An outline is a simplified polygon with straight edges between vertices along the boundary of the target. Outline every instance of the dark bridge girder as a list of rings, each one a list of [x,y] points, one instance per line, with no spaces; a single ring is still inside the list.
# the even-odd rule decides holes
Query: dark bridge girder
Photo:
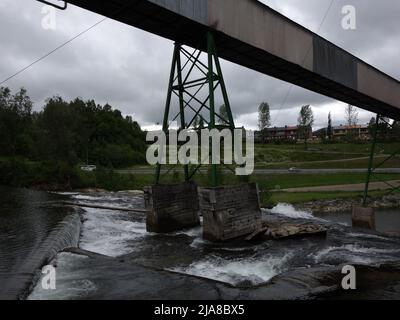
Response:
[[[105,0],[68,0],[67,2],[127,24],[206,52],[204,36],[208,30],[213,31],[217,44],[219,56],[224,59],[316,92],[393,119],[400,120],[400,82],[371,66],[347,52],[261,3],[255,0]]]

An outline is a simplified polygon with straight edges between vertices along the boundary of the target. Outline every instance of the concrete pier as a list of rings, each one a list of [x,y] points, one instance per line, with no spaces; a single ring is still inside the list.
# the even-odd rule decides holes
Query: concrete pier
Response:
[[[236,186],[229,186],[214,188],[204,188],[199,190],[200,205],[200,209],[203,215],[203,238],[215,242],[229,240],[250,234],[262,227],[261,214],[257,184],[243,184]]]
[[[182,183],[184,184],[172,185],[156,185],[144,188],[145,196],[146,220],[147,232],[164,233],[172,232],[200,225],[199,214],[199,207],[197,186],[193,183]]]
[[[352,218],[352,223],[353,227],[362,228],[373,230],[377,229],[376,228],[375,219],[375,213],[373,208],[357,207],[353,207]]]

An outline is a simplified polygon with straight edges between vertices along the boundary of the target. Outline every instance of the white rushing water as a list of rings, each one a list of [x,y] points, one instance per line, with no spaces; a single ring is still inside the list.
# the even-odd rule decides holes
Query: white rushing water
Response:
[[[89,259],[88,257],[70,253],[60,253],[54,261],[57,265],[56,280],[56,288],[51,290],[47,289],[42,285],[43,277],[39,280],[30,296],[29,295],[28,300],[57,300],[80,299],[84,299],[97,290],[96,286],[92,281],[85,279],[86,277],[85,273],[80,273],[74,268],[75,264]]]
[[[265,256],[260,258],[234,259],[227,259],[216,256],[211,256],[203,260],[195,262],[187,267],[175,268],[170,270],[177,272],[202,277],[222,282],[229,283],[233,285],[237,285],[246,281],[254,285],[265,283],[275,276],[285,271],[289,260],[293,257],[292,252],[277,256]]]
[[[79,244],[80,248],[89,251],[113,257],[115,257],[130,253],[135,250],[134,241],[145,236],[146,236],[146,226],[144,222],[138,222],[130,221],[129,213],[97,209],[85,209],[83,216],[85,220],[83,224],[80,242]]]
[[[134,241],[145,236],[146,236],[146,226],[143,217],[136,217],[134,213],[114,210],[109,210],[90,208],[84,208],[83,219],[83,223],[79,245],[81,249],[112,257],[116,257],[136,251]],[[126,195],[116,193],[110,194],[95,194],[91,195],[83,194],[71,194],[72,199],[88,204],[92,203],[96,205],[111,207],[117,207],[126,209],[135,207],[135,204],[143,203],[143,198],[139,196],[130,194]]]
[[[370,247],[364,247],[360,245],[356,244],[347,244],[349,245],[337,246],[332,246],[322,250],[315,254],[314,257],[316,263],[320,263],[326,260],[330,259],[339,258],[346,261],[351,263],[366,264],[371,264],[385,261],[386,260],[390,260],[393,254],[400,253],[400,249],[385,249]]]
[[[265,210],[268,212],[274,214],[296,219],[317,219],[309,212],[298,210],[291,205],[282,203],[283,204],[279,204],[270,210]]]

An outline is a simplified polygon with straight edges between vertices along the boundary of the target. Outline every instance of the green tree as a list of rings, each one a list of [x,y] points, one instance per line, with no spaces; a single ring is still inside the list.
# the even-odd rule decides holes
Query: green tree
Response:
[[[394,121],[392,124],[392,128],[391,133],[393,138],[396,139],[400,139],[400,122],[398,121]]]
[[[195,117],[193,121],[193,127],[195,130],[199,129],[200,119],[199,115],[195,116]]]
[[[270,108],[269,104],[266,102],[262,102],[264,103],[261,103],[258,109],[258,122],[259,130],[262,131],[267,128],[270,127],[271,123]]]
[[[346,138],[349,142],[353,142],[356,138],[356,131],[354,127],[358,124],[358,115],[357,108],[349,104],[348,104],[345,109],[345,117],[347,124],[348,128],[346,136]]]
[[[205,123],[203,118],[201,117],[200,116],[199,125],[199,129],[204,129],[205,127]]]
[[[262,102],[259,107],[258,110],[258,125],[262,138],[263,142],[265,142],[267,138],[268,130],[271,124],[270,105],[266,102]]]
[[[345,109],[345,118],[348,126],[354,126],[358,124],[358,115],[357,108],[349,104],[348,104],[346,108]]]
[[[377,129],[376,126],[376,118],[374,117],[370,119],[369,126],[369,131],[371,138],[373,138],[375,133],[375,130],[379,130],[377,132],[377,137],[382,141],[388,140],[389,138],[393,133],[393,125],[390,125],[390,120],[389,118],[381,117],[378,124]]]
[[[374,135],[375,128],[376,124],[376,118],[374,117],[372,117],[369,122],[368,129],[369,127],[369,133],[372,138]]]
[[[0,156],[13,159],[2,166],[2,181],[9,181],[10,184],[26,186],[33,184],[58,183],[62,185],[69,186],[74,179],[78,179],[76,165],[87,162],[107,167],[120,167],[145,163],[145,154],[147,146],[145,140],[145,133],[131,116],[123,116],[120,111],[107,104],[103,106],[96,104],[94,100],[84,101],[78,98],[69,102],[58,96],[47,99],[43,109],[39,112],[32,112],[32,102],[24,88],[13,94],[9,88],[0,88]]]
[[[379,122],[379,126],[378,128],[379,132],[379,136],[381,140],[386,141],[389,139],[391,131],[391,128],[390,119],[386,117],[381,117]]]
[[[332,121],[331,112],[329,112],[328,119],[328,125],[326,133],[329,140],[331,141],[333,137],[333,130]]]
[[[218,117],[218,123],[221,125],[228,125],[229,123],[229,117],[226,105],[224,104],[222,105],[221,105],[219,109],[219,113],[220,117]]]
[[[25,155],[22,153],[30,153],[32,146],[31,140],[29,136],[29,131],[31,128],[32,102],[25,89],[23,88],[14,95],[11,92],[9,88],[0,88],[0,144],[1,154],[5,156],[10,156],[14,159],[16,155]]]
[[[298,119],[299,135],[300,139],[303,139],[305,144],[305,149],[309,148],[307,143],[312,134],[312,127],[314,123],[314,117],[312,109],[310,105],[306,105],[301,108]]]

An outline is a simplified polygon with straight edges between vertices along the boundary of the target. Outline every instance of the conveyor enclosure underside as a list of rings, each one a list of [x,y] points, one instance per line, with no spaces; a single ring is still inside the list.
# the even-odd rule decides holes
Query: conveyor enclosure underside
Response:
[[[219,56],[224,59],[327,96],[400,121],[400,82],[394,79],[312,32],[261,3],[255,0],[100,0],[67,0],[70,3],[127,24],[198,49],[206,50],[205,32],[209,30],[214,31]]]

